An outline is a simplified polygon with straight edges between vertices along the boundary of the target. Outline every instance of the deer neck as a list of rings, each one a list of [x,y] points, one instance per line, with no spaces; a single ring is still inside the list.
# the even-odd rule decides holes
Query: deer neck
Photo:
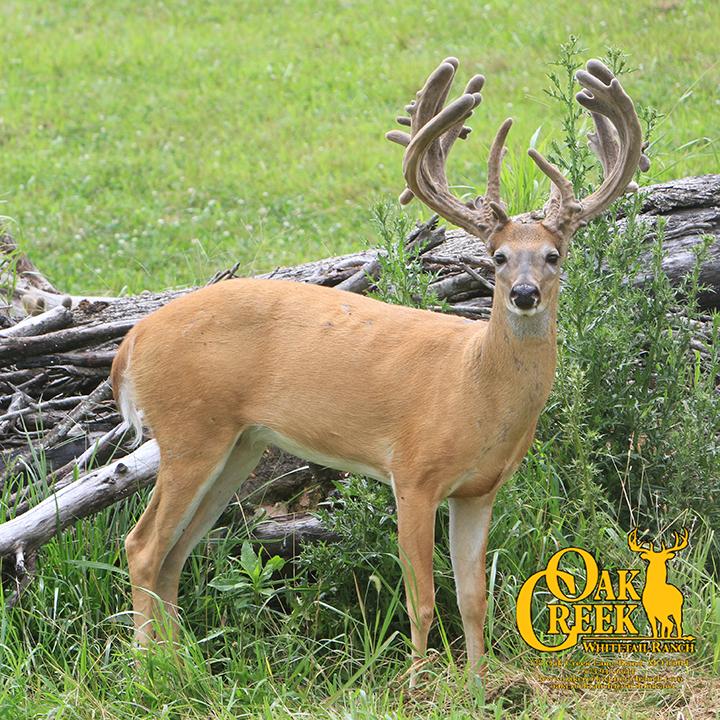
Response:
[[[646,573],[646,587],[655,587],[667,584],[667,570],[666,561],[662,560],[657,560],[655,561],[649,561]]]
[[[530,316],[522,316],[512,312],[505,304],[504,298],[500,298],[500,293],[496,293],[493,303],[490,322],[475,348],[475,364],[480,372],[480,377],[491,377],[493,384],[499,391],[506,391],[512,396],[523,396],[528,399],[527,407],[536,407],[539,414],[547,399],[553,383],[556,364],[556,328],[557,300],[550,301],[542,311]]]

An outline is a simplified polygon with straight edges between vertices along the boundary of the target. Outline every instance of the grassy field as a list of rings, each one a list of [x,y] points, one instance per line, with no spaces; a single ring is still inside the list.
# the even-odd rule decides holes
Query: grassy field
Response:
[[[611,220],[594,223],[577,241],[562,297],[558,378],[528,459],[497,499],[489,553],[489,677],[483,686],[466,677],[448,551],[446,511],[440,513],[436,556],[438,620],[420,692],[407,690],[407,619],[402,609],[391,497],[387,489],[357,478],[337,492],[342,511],[327,518],[341,541],[305,550],[299,561],[278,569],[244,549],[237,508],[232,535],[216,529],[191,557],[182,582],[182,647],[139,654],[130,646],[129,586],[122,540],[141,512],[146,498],[135,498],[80,524],[42,550],[37,577],[18,607],[8,612],[0,602],[0,719],[236,718],[362,720],[513,718],[551,720],[719,719],[720,591],[717,580],[720,477],[720,411],[715,383],[720,367],[720,342],[706,358],[688,352],[689,336],[670,322],[679,298],[658,272],[648,291],[636,288],[632,277],[647,270],[640,259],[641,228],[619,232]],[[718,170],[719,65],[715,48],[720,6],[713,2],[484,3],[277,2],[64,2],[0,3],[0,212],[35,260],[61,288],[113,293],[202,282],[218,268],[239,260],[243,274],[360,247],[378,237],[369,219],[374,201],[392,199],[400,189],[400,151],[381,137],[432,67],[450,53],[460,57],[464,73],[484,72],[488,80],[469,145],[458,149],[450,172],[459,185],[482,188],[486,148],[502,118],[516,117],[504,181],[512,210],[522,210],[545,189],[524,151],[537,128],[541,148],[562,136],[562,109],[544,94],[551,62],[570,33],[579,35],[589,57],[605,54],[608,44],[625,49],[637,70],[622,80],[635,99],[664,113],[653,135],[651,180]],[[651,532],[691,527],[693,544],[672,563],[672,579],[684,591],[686,628],[699,640],[678,687],[670,690],[561,692],[542,685],[537,660],[515,630],[514,608],[519,587],[558,548],[574,545],[592,550],[607,568],[644,568],[625,540],[630,518]],[[691,284],[685,287],[690,319],[696,314]],[[1,520],[13,487],[7,484],[0,503]],[[598,263],[609,262],[613,273],[599,279]]]
[[[205,281],[218,267],[240,261],[243,274],[358,248],[372,238],[367,219],[372,201],[400,191],[400,150],[382,138],[437,61],[451,53],[461,58],[463,78],[479,71],[487,75],[485,102],[471,123],[475,129],[469,146],[457,150],[451,167],[454,183],[483,188],[486,147],[505,116],[517,119],[509,141],[511,165],[536,177],[524,153],[534,132],[540,128],[540,145],[561,132],[559,116],[543,93],[548,65],[569,33],[579,35],[589,57],[602,55],[609,44],[627,50],[637,71],[626,81],[633,98],[666,114],[657,134],[650,180],[718,170],[719,65],[715,48],[720,6],[714,1],[639,0],[631,3],[558,1],[389,3],[298,0],[291,2],[41,2],[5,0],[0,6],[0,213],[15,219],[14,231],[60,286],[72,291],[137,291]]]

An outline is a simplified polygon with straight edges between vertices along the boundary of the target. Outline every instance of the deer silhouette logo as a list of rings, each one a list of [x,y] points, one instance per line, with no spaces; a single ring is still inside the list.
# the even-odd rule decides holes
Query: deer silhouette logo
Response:
[[[629,532],[628,539],[629,548],[640,555],[643,560],[647,561],[646,580],[641,600],[651,628],[651,637],[656,638],[668,638],[672,637],[683,638],[682,625],[682,608],[684,600],[681,591],[667,580],[667,563],[680,551],[688,546],[689,531],[685,529],[680,533],[674,532],[674,545],[668,548],[663,541],[660,551],[656,551],[652,543],[639,543],[637,539],[637,528]]]

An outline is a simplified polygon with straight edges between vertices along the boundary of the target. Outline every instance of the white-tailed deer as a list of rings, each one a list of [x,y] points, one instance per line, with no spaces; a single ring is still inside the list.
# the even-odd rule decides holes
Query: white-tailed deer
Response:
[[[431,209],[485,241],[497,267],[491,320],[483,322],[398,306],[328,288],[283,281],[240,279],[222,282],[177,299],[138,323],[121,345],[111,371],[116,398],[126,420],[140,431],[141,421],[151,428],[160,448],[161,466],[151,502],[126,541],[138,641],[145,642],[155,634],[156,596],[174,613],[181,569],[192,548],[212,526],[234,492],[254,468],[268,444],[336,469],[364,474],[392,485],[397,505],[399,543],[415,657],[424,654],[434,609],[432,556],[437,505],[449,499],[452,558],[470,665],[479,671],[483,654],[486,605],[485,555],[493,498],[530,448],[538,418],[552,387],[556,362],[556,313],[561,261],[575,230],[605,209],[627,189],[639,164],[644,165],[640,125],[631,100],[607,67],[595,59],[576,75],[584,89],[576,99],[593,114],[597,130],[590,143],[602,162],[605,180],[597,191],[578,202],[569,181],[534,149],[529,153],[553,186],[543,213],[509,218],[500,199],[500,169],[510,119],[502,125],[490,149],[487,196],[465,203],[449,192],[444,163],[455,140],[470,132],[463,124],[481,100],[482,76],[472,78],[462,96],[443,109],[458,63],[451,57],[439,65],[408,109],[410,117],[398,120],[411,132],[392,131],[387,138],[405,146],[403,171],[407,186],[400,201],[417,197]]]
[[[684,600],[681,590],[667,581],[667,562],[688,545],[689,535],[687,528],[680,534],[675,532],[675,544],[668,549],[663,542],[659,551],[655,551],[651,543],[638,543],[636,528],[628,535],[628,545],[632,551],[638,553],[642,559],[647,561],[646,580],[642,594],[642,603],[648,619],[652,637],[659,638],[671,638],[674,629],[678,638],[683,637],[682,626],[682,608]]]

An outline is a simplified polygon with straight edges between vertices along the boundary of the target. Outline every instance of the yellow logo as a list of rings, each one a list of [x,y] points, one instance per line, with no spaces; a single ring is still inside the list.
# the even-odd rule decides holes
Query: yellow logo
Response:
[[[695,652],[695,638],[682,633],[682,611],[684,599],[680,590],[668,581],[667,564],[679,552],[688,546],[689,534],[686,529],[674,535],[674,544],[668,548],[663,542],[659,551],[650,543],[639,543],[635,529],[628,534],[628,546],[647,563],[645,581],[640,592],[634,583],[640,574],[640,570],[622,569],[615,570],[601,569],[592,554],[581,548],[573,547],[561,549],[550,558],[545,568],[535,573],[526,580],[519,593],[516,608],[516,620],[519,632],[529,646],[542,652],[555,652],[572,648],[581,641],[586,652]],[[542,597],[537,591],[543,581],[551,597],[545,604],[548,619],[532,618],[533,603]],[[574,573],[559,566],[564,557],[566,564],[573,560],[584,580],[577,582]],[[650,634],[641,636],[637,626],[645,613]]]

